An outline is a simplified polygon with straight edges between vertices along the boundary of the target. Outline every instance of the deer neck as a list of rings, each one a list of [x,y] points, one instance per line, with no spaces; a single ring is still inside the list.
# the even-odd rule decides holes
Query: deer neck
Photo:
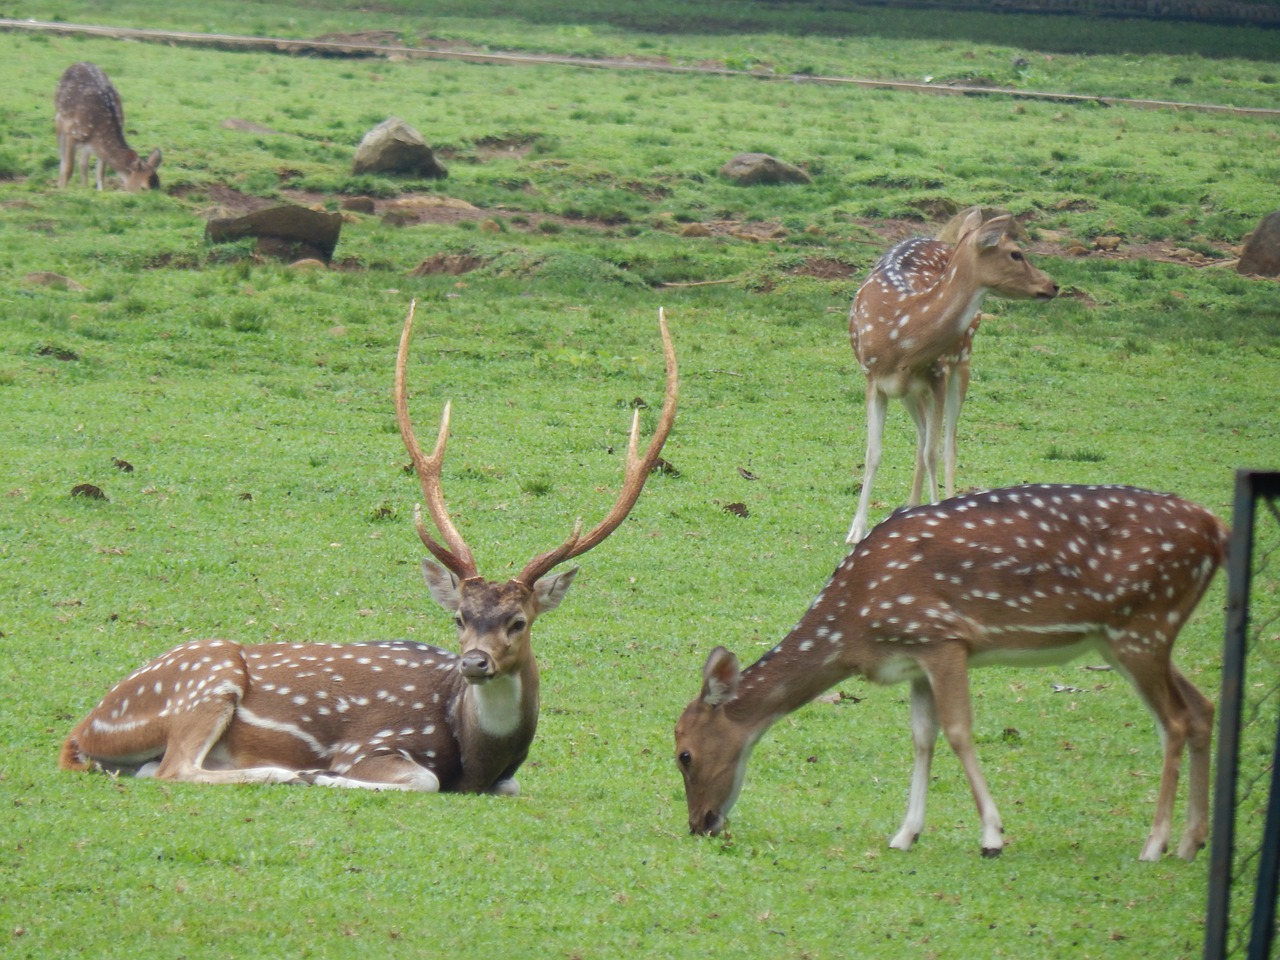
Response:
[[[482,684],[468,685],[464,693],[464,706],[472,726],[479,735],[489,740],[506,740],[516,736],[528,725],[531,716],[536,718],[538,703],[538,675],[523,672],[496,677]]]
[[[934,336],[926,335],[922,340],[937,340],[948,345],[967,331],[988,292],[988,288],[980,285],[964,249],[957,249],[947,266],[935,281],[902,306],[902,311],[920,319],[920,326],[929,331],[937,331]]]
[[[128,147],[122,138],[118,138],[103,134],[94,145],[95,150],[99,157],[122,176],[134,170],[139,165],[139,156],[135,151]]]
[[[728,713],[739,721],[757,729],[757,737],[778,719],[799,708],[847,677],[864,672],[857,658],[857,638],[849,636],[840,626],[840,616],[834,602],[828,604],[825,589],[797,625],[771,650],[743,671],[739,684],[738,695],[727,707]]]
[[[535,734],[539,710],[539,673],[532,661],[519,671],[499,676],[480,684],[464,684],[456,709],[459,722],[455,728],[462,760],[465,784],[462,789],[486,790],[501,777],[510,776],[523,761]]]

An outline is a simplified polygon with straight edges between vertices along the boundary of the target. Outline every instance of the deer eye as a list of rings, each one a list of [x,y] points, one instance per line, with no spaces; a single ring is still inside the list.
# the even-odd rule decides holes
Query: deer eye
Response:
[[[461,615],[455,615],[454,621],[457,628],[462,629],[464,625]]]
[[[1024,255],[1019,251],[1015,251],[1011,253],[1011,258],[1015,261],[1021,261],[1024,259]]]
[[[527,621],[523,618],[518,618],[512,621],[508,628],[508,633],[511,635],[516,635],[524,631],[527,625]]]
[[[686,768],[686,769],[690,767],[692,760],[691,752],[685,750],[678,753],[678,761],[682,767]]]

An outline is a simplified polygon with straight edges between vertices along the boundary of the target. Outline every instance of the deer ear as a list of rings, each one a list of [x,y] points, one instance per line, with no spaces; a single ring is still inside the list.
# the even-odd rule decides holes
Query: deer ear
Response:
[[[146,166],[153,171],[160,165],[162,158],[161,150],[157,148],[152,151],[147,160]]]
[[[704,681],[700,697],[701,701],[710,707],[718,707],[737,698],[740,673],[737,657],[725,648],[719,646],[711,651],[704,667]]]
[[[1001,215],[982,224],[981,231],[976,239],[975,244],[979,250],[988,250],[996,248],[1002,239],[1012,228],[1012,217],[1008,215]]]
[[[961,238],[979,228],[982,224],[982,212],[980,206],[975,206],[968,209],[961,222],[958,232],[958,238]]]
[[[533,592],[539,607],[539,612],[547,612],[554,609],[558,606],[574,580],[579,568],[574,567],[559,573],[545,576],[536,581],[533,586]]]
[[[425,558],[421,561],[422,573],[432,596],[443,608],[452,613],[457,612],[460,603],[459,580],[454,574],[432,560]]]

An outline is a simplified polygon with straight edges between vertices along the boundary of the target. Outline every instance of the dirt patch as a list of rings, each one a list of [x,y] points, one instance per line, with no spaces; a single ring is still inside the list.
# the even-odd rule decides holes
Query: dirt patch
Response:
[[[436,254],[423,261],[420,265],[410,272],[410,276],[452,275],[456,276],[471,272],[485,266],[487,261],[477,256],[466,254]]]
[[[211,183],[198,190],[182,191],[174,191],[175,195],[183,196],[199,192],[205,193],[210,206],[199,212],[207,218],[217,217],[240,216],[276,205],[279,201],[242,193],[234,188],[220,183]]]
[[[411,226],[425,223],[438,224],[452,224],[464,221],[484,220],[490,216],[486,211],[462,200],[441,195],[407,195],[395,199],[374,203],[374,212],[382,217],[384,223],[393,226]]]
[[[350,33],[334,33],[321,35],[312,39],[318,42],[345,45],[353,45],[381,47],[404,46],[402,35],[395,31],[383,30],[381,31],[369,31]]]
[[[618,225],[607,221],[567,217],[504,207],[498,212],[443,195],[406,193],[393,198],[361,198],[360,212],[344,211],[344,217],[372,216],[388,224],[408,227],[427,224],[450,225],[465,221],[478,221],[485,230],[532,233],[569,227],[607,232]],[[1231,267],[1240,254],[1239,248],[1224,244],[1197,243],[1195,250],[1162,241],[1130,244],[1121,239],[1117,248],[1108,250],[1049,231],[1050,235],[1024,245],[1033,256],[1069,257],[1166,262],[1193,268]],[[792,232],[777,221],[714,220],[686,225],[670,221],[666,228],[695,242],[700,238],[786,243]],[[937,226],[923,220],[897,218],[847,220],[848,243],[875,244],[885,249],[902,240],[935,232]],[[248,195],[227,184],[213,183],[197,189],[175,191],[175,195],[205,195],[209,205],[200,212],[205,216],[239,216],[278,204],[279,200]],[[814,255],[789,273],[837,282],[863,275],[867,265],[855,266],[838,258]],[[325,209],[336,199],[330,194],[283,188],[278,196],[311,209]],[[519,150],[531,147],[532,138],[493,138],[482,141],[490,151]],[[461,264],[431,259],[417,269],[427,272],[462,273],[483,264],[461,268]]]
[[[789,272],[793,275],[811,277],[817,279],[831,281],[840,281],[863,275],[864,268],[851,265],[835,259],[819,257],[809,257],[802,265],[792,268]]]
[[[1029,252],[1038,256],[1085,258],[1126,261],[1139,260],[1169,263],[1196,268],[1215,267],[1233,267],[1240,254],[1239,247],[1223,244],[1196,244],[1203,249],[1195,250],[1164,241],[1127,244],[1123,239],[1113,248],[1110,242],[1103,246],[1075,241],[1041,240],[1024,245]],[[1203,247],[1214,251],[1208,254]]]
[[[537,140],[535,135],[521,135],[509,137],[485,137],[478,140],[473,144],[475,154],[479,160],[484,161],[493,159],[497,157],[510,158],[523,158],[531,152]]]

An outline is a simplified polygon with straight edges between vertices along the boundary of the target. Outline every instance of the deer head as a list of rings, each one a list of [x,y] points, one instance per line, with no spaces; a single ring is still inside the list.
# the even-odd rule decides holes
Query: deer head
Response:
[[[623,487],[613,508],[597,526],[583,536],[580,522],[562,545],[532,558],[517,576],[505,582],[488,581],[480,576],[472,553],[447,512],[441,484],[441,470],[449,429],[451,405],[446,403],[432,454],[425,455],[416,439],[408,411],[406,387],[406,367],[416,304],[412,303],[402,332],[395,373],[395,410],[401,435],[420,481],[426,508],[444,544],[435,539],[425,524],[420,508],[415,508],[415,526],[422,541],[436,562],[424,558],[421,568],[433,598],[455,617],[462,654],[461,671],[468,683],[483,683],[517,671],[532,660],[529,633],[536,617],[558,606],[573,581],[577,567],[552,576],[553,568],[592,549],[609,536],[631,511],[674,423],[678,392],[678,369],[664,314],[659,313],[667,376],[663,407],[657,428],[643,457],[638,454],[639,410],[635,410],[629,439]]]

